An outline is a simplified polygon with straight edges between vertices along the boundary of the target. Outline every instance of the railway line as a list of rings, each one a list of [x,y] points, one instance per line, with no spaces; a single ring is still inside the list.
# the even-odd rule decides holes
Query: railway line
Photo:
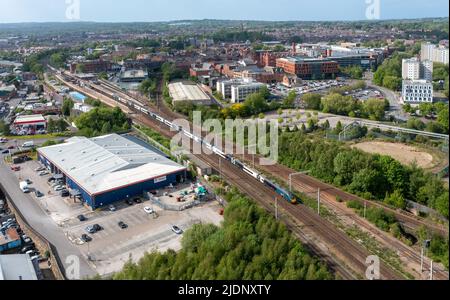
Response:
[[[341,198],[344,202],[349,201],[356,201],[362,204],[367,204],[367,207],[373,207],[380,208],[395,215],[398,221],[405,227],[414,231],[420,227],[425,226],[433,232],[437,233],[443,236],[448,236],[449,231],[447,227],[431,223],[412,214],[404,211],[399,211],[385,206],[385,205],[372,201],[368,201],[352,194],[350,194],[330,185],[304,174],[296,176],[292,180],[293,185],[295,184],[300,192],[306,192],[310,189],[316,190],[320,189],[324,195],[328,196],[332,199]],[[262,166],[256,163],[257,168],[269,174],[276,174],[277,178],[282,180],[287,185],[289,182],[289,175],[297,172],[295,170],[279,164],[266,166]],[[167,106],[161,104],[159,99],[157,99],[157,108],[159,112],[169,119],[175,119],[184,118],[181,115],[167,108]],[[122,91],[118,91],[116,86],[104,80],[101,80],[101,85],[113,92],[119,92],[127,96],[130,100],[134,100],[133,96]],[[251,163],[254,158],[244,154],[243,161]],[[139,99],[140,104],[148,104],[144,98]],[[256,162],[261,157],[255,154]]]
[[[372,225],[358,218],[353,218],[356,224],[363,228],[383,241],[385,245],[395,249],[402,257],[408,259],[408,262],[412,262],[420,266],[420,256],[413,249],[408,247],[393,237],[391,237],[381,232]],[[338,207],[335,196],[332,195],[322,186],[321,196],[328,206],[333,207],[343,213],[342,209]],[[183,117],[170,110],[164,105],[158,105],[160,112],[164,113],[166,118],[174,119]],[[448,273],[443,269],[437,269],[435,266],[435,279],[448,280]],[[311,191],[311,187],[301,182],[293,182],[293,186],[302,191]],[[117,87],[108,82],[102,81],[101,85],[111,92],[118,92]],[[129,97],[129,100],[135,101],[133,96],[127,93],[120,91],[120,95]],[[140,104],[146,104],[145,98],[141,98]],[[430,268],[425,261],[424,265],[424,269]],[[255,191],[251,192],[248,193],[256,196]],[[263,207],[265,202],[260,202]],[[239,184],[235,183],[233,184],[239,187]],[[421,274],[417,273],[420,279]],[[157,103],[160,104],[159,98]],[[301,231],[296,234],[300,235]],[[210,161],[209,165],[213,165]],[[303,240],[306,238],[303,235]],[[244,161],[246,161],[244,154]],[[386,239],[388,239],[387,244]],[[330,186],[325,187],[329,188]]]
[[[334,258],[326,251],[321,251],[316,247],[311,247],[314,252],[319,252],[320,254],[329,265],[333,269],[343,278],[348,279],[354,279],[355,275],[349,271],[347,266],[343,265],[336,257],[343,260],[357,273],[361,276],[367,268],[366,259],[370,254],[360,245],[351,239],[329,222],[324,220],[307,208],[302,206],[292,206],[288,201],[281,201],[281,207],[294,219],[304,225],[301,229],[291,224],[290,228],[298,235],[303,238],[302,241],[311,244],[305,237],[303,231],[308,231],[319,238],[326,243],[330,252],[333,252]],[[209,164],[214,168],[225,175],[228,181],[253,198],[258,203],[268,210],[273,210],[270,205],[275,197],[279,196],[275,191],[264,185],[260,184],[256,185],[254,178],[242,172],[232,164],[227,161],[221,162],[221,157],[201,155],[199,158]],[[169,137],[173,136],[175,132],[171,131],[156,120],[135,112],[132,117],[137,121],[144,124]],[[381,268],[381,275],[382,279],[400,279],[403,277],[382,263]],[[96,86],[97,92],[101,91],[104,97],[99,98],[114,98],[114,94],[121,92],[111,87],[100,87]],[[86,91],[74,86],[80,91],[86,93]],[[92,86],[84,88],[90,90]],[[126,95],[133,100],[131,96]],[[107,104],[111,105],[111,101]],[[115,103],[115,107],[119,103]],[[239,176],[235,175],[239,172]]]

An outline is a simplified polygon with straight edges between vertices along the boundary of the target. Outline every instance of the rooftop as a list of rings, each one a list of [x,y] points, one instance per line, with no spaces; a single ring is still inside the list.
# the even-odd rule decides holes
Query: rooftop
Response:
[[[36,271],[30,258],[26,253],[22,255],[0,255],[0,280],[38,280],[37,276]]]
[[[41,115],[21,115],[23,116],[19,116],[15,119],[14,124],[35,123],[42,122],[46,122],[46,119]]]
[[[63,144],[38,149],[38,152],[49,160],[80,186],[87,192],[92,195],[100,194],[134,184],[154,179],[185,170],[185,168],[170,160],[128,139],[116,134],[104,136],[90,139],[82,137],[75,137],[68,140]]]
[[[168,85],[170,94],[174,101],[210,101],[210,98],[198,85],[190,83],[184,82],[175,82]]]

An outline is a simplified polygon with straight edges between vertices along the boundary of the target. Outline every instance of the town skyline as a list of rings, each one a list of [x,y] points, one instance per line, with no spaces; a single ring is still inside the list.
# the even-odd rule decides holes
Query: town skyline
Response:
[[[214,3],[213,10],[208,0],[190,0],[186,1],[174,0],[161,3],[157,1],[130,0],[125,3],[116,3],[112,5],[105,0],[89,1],[57,1],[41,0],[35,1],[25,0],[18,2],[7,0],[0,0],[0,6],[4,8],[0,13],[0,23],[69,22],[73,21],[106,23],[153,22],[165,22],[185,20],[201,20],[205,19],[224,20],[291,21],[357,21],[368,20],[367,13],[368,6],[377,5],[377,0],[367,2],[363,0],[346,0],[345,3],[326,0],[318,0],[315,6],[307,5],[306,1],[297,1],[281,0],[275,5],[266,0],[259,1],[251,0],[240,2],[233,0],[223,3]],[[412,19],[448,17],[448,2],[439,0],[425,2],[415,0],[408,1],[408,5],[401,1],[380,1],[379,16],[374,20]],[[79,2],[79,15],[72,19],[66,15],[69,7],[77,7]],[[136,6],[144,8],[136,10]],[[236,11],[238,4],[240,9]],[[352,7],[351,11],[347,7]],[[324,5],[327,9],[323,9]]]

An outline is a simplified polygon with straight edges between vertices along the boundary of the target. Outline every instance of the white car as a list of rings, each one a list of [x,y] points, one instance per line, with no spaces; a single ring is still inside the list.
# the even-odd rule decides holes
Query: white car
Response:
[[[183,233],[183,230],[181,229],[177,226],[173,225],[171,228],[171,229],[175,234],[180,235]]]
[[[108,207],[111,212],[115,212],[117,210],[115,206],[113,205],[109,205],[109,207]]]
[[[149,207],[145,207],[144,210],[147,214],[153,214],[154,213],[153,209]]]
[[[65,189],[65,187],[61,185],[59,185],[55,187],[54,190],[54,191],[59,192],[57,191],[61,191]]]

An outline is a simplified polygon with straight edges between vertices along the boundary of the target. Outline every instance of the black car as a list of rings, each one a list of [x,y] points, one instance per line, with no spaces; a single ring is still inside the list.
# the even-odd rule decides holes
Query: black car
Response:
[[[35,196],[39,198],[44,196],[44,194],[38,190],[35,191]]]
[[[6,150],[2,151],[2,154],[8,154],[11,152],[9,150]]]
[[[133,205],[133,201],[129,199],[128,198],[125,202],[127,205],[132,206]]]
[[[142,200],[139,198],[135,198],[133,201],[138,204],[142,203]]]
[[[96,232],[103,230],[103,228],[98,224],[94,224],[93,227]]]
[[[81,240],[86,243],[91,242],[92,240],[92,239],[89,235],[85,234],[84,233],[81,237]]]
[[[121,229],[125,229],[128,228],[128,225],[121,221],[121,222],[118,223],[118,225]]]
[[[62,197],[66,197],[70,196],[70,192],[67,190],[63,190],[60,192],[60,196]]]
[[[87,219],[84,215],[80,215],[76,218],[78,218],[80,222],[83,222],[87,220]]]

